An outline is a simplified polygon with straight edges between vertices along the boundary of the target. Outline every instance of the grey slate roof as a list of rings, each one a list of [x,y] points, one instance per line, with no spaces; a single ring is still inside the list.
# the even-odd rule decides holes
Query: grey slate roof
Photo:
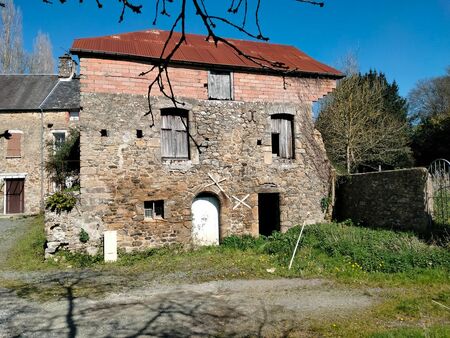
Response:
[[[43,101],[47,98],[42,108],[45,110],[68,110],[79,109],[80,105],[80,92],[78,79],[73,79],[69,81],[60,81],[57,75],[0,75],[0,111],[11,111],[15,112],[26,111],[39,111]]]
[[[45,110],[55,110],[60,109],[69,110],[80,109],[80,88],[79,79],[73,79],[69,81],[60,80],[57,84],[53,91],[41,107]]]

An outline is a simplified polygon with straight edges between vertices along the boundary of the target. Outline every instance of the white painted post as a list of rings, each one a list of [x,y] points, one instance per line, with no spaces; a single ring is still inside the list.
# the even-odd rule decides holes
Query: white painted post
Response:
[[[104,258],[105,262],[113,262],[117,261],[117,231],[105,231],[104,234]]]
[[[306,224],[306,219],[303,223],[298,239],[296,243],[296,245],[294,249],[292,257],[290,261],[289,267],[288,269],[290,270],[292,266],[294,258],[300,242],[300,240],[302,236],[303,231]]]

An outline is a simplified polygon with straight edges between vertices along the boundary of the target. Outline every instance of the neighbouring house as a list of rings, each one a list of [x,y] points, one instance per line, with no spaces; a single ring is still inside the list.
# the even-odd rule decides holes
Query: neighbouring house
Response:
[[[220,42],[217,47],[200,35],[187,35],[187,40],[173,57],[168,70],[173,91],[179,103],[177,107],[155,87],[152,93],[153,114],[148,114],[148,86],[156,75],[154,71],[142,76],[138,74],[150,69],[158,60],[170,32],[150,30],[138,32],[75,40],[70,52],[79,57],[80,69],[81,101],[83,116],[81,120],[80,161],[81,203],[75,216],[70,227],[60,227],[61,221],[53,219],[47,226],[52,254],[61,245],[73,250],[80,248],[78,235],[82,229],[89,234],[88,251],[93,251],[101,242],[104,231],[116,229],[118,246],[128,251],[173,243],[194,244],[218,244],[221,238],[233,234],[269,235],[275,230],[284,231],[303,221],[316,222],[323,220],[322,199],[328,197],[331,169],[319,132],[313,128],[312,104],[335,88],[337,79],[344,77],[340,72],[313,59],[294,47],[267,43],[229,40],[247,54],[281,62],[289,68],[289,72],[283,75],[270,68],[262,67],[240,56]]]
[[[53,75],[0,75],[0,134],[2,134],[0,141],[0,214],[35,214],[42,210],[45,195],[54,190],[53,184],[44,169],[45,162],[48,156],[48,143],[53,142],[56,146],[64,140],[70,127],[78,124],[80,108],[79,95],[79,79],[74,77],[75,65],[70,55],[60,56],[59,74]]]

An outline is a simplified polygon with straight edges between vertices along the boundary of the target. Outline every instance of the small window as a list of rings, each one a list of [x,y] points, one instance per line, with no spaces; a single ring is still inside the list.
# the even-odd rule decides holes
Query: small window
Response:
[[[105,129],[101,129],[100,132],[101,137],[108,137],[108,131]]]
[[[285,114],[278,114],[271,117],[272,148],[272,154],[273,154],[281,158],[294,158],[293,116]]]
[[[143,136],[143,131],[141,130],[136,130],[136,137],[138,138],[142,138]]]
[[[208,77],[208,99],[228,100],[232,100],[232,77],[230,72],[210,71]]]
[[[66,131],[54,131],[53,134],[53,147],[54,151],[58,151],[65,142],[66,138]]]
[[[144,218],[147,219],[163,219],[164,217],[164,201],[162,200],[158,200],[156,201],[145,201],[144,204]]]
[[[189,150],[188,127],[188,111],[181,109],[165,109],[161,111],[161,153],[163,158],[168,159],[189,159]]]
[[[79,119],[79,111],[70,111],[69,114],[69,120],[72,121],[78,121]]]
[[[6,157],[13,158],[20,158],[21,156],[21,152],[22,134],[24,134],[20,131],[14,131],[10,130],[9,133],[11,135],[7,141],[7,148]]]

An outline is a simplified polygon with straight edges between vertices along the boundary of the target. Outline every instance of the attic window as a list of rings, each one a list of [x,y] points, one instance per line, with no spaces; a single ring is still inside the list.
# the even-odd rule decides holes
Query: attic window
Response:
[[[145,201],[144,204],[144,218],[147,219],[163,219],[164,217],[164,200],[158,200],[154,201]]]
[[[232,80],[232,76],[230,72],[220,71],[210,71],[208,75],[208,99],[228,100],[233,100]]]

